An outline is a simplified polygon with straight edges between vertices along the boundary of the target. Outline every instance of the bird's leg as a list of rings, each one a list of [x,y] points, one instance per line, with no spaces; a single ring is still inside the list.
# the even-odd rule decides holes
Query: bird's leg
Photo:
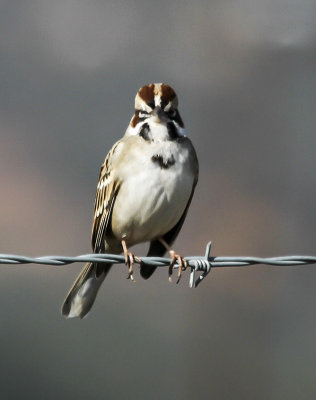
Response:
[[[178,262],[179,267],[178,271],[178,275],[176,283],[178,284],[180,280],[182,275],[182,271],[183,271],[187,268],[188,264],[185,258],[180,256],[180,255],[173,250],[163,238],[160,238],[159,240],[170,254],[171,261],[169,265],[169,282],[173,282],[171,277],[173,272],[173,268],[175,263]]]
[[[125,264],[127,265],[128,269],[128,275],[127,279],[131,279],[132,282],[136,282],[133,276],[134,267],[135,261],[141,262],[141,259],[129,251],[128,250],[125,239],[122,239],[121,242],[123,248],[125,259]]]

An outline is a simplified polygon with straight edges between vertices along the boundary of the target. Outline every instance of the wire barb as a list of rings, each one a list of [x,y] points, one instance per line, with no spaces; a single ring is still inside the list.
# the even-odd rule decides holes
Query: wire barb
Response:
[[[208,274],[211,270],[212,266],[209,260],[210,260],[210,254],[211,250],[212,242],[208,242],[206,248],[205,255],[205,259],[196,259],[192,262],[195,264],[191,267],[191,270],[189,282],[189,286],[191,289],[194,285],[195,289],[200,283]],[[203,271],[203,273],[198,277],[196,281],[194,281],[195,277],[195,272],[197,271]]]
[[[205,256],[192,256],[185,257],[189,268],[191,268],[189,283],[190,288],[197,287],[201,282],[208,275],[212,268],[221,267],[238,267],[255,265],[284,266],[301,266],[305,265],[316,264],[316,256],[290,256],[263,258],[257,257],[211,257],[210,253],[211,251],[212,243],[210,242],[206,245]],[[63,256],[53,256],[31,257],[9,254],[0,254],[0,264],[18,265],[19,264],[38,264],[45,265],[62,266],[78,262],[82,262],[124,264],[125,260],[124,255],[106,254],[86,254],[73,257]],[[143,264],[159,267],[165,267],[170,265],[170,258],[156,257],[143,257],[140,259],[135,259],[135,264],[145,263]],[[202,272],[200,276],[195,281],[195,276],[196,272]],[[174,266],[175,269],[180,267],[177,262]]]

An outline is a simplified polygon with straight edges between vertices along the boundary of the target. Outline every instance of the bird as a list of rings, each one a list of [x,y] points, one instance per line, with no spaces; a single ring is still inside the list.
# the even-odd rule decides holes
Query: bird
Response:
[[[183,122],[178,109],[178,98],[173,88],[166,83],[152,83],[139,88],[135,98],[135,111],[123,137],[114,144],[101,167],[95,198],[91,240],[93,252],[119,254],[124,252],[129,278],[134,281],[133,272],[134,263],[141,260],[129,251],[129,247],[139,243],[150,242],[148,256],[162,256],[168,251],[171,258],[169,269],[169,281],[176,260],[179,264],[178,281],[187,264],[186,260],[173,250],[172,245],[183,225],[197,184],[199,169],[198,159],[191,140],[187,137]],[[86,316],[94,303],[99,289],[111,267],[111,263],[94,263],[89,262],[85,266],[71,288],[62,306],[62,314],[67,318],[77,317],[82,318]],[[157,268],[140,263],[140,275],[147,280]]]

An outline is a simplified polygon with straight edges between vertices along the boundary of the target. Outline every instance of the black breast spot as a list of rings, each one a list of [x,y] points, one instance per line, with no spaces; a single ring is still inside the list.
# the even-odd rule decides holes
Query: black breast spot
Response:
[[[154,163],[158,163],[159,167],[163,169],[167,169],[171,166],[175,164],[175,160],[173,155],[171,155],[171,157],[165,159],[162,155],[154,155],[153,157],[152,155],[152,160]]]

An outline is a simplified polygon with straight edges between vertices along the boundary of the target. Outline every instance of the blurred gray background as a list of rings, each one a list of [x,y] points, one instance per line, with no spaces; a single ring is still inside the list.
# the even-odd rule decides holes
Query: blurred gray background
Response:
[[[316,3],[309,0],[160,1],[32,0],[33,1],[0,1],[0,173],[1,179],[0,252],[37,256],[53,254],[72,255],[90,252],[90,235],[95,190],[100,166],[113,143],[122,136],[133,113],[134,96],[139,87],[150,82],[165,82],[174,87],[179,97],[181,114],[200,158],[200,179],[188,217],[175,246],[183,255],[203,255],[206,241],[213,240],[213,255],[242,255],[269,256],[316,253],[315,199],[316,102],[315,85]],[[63,319],[59,313],[62,301],[82,264],[59,268],[44,266],[1,266],[0,399],[270,399],[314,399],[316,395],[316,340],[315,287],[316,267],[256,267],[215,269],[197,290],[189,290],[187,272],[178,286],[167,282],[167,269],[159,269],[150,281],[143,281],[136,272],[137,284],[130,284],[124,265],[113,268],[89,317],[81,321]],[[144,254],[146,247],[136,249],[139,255]]]

